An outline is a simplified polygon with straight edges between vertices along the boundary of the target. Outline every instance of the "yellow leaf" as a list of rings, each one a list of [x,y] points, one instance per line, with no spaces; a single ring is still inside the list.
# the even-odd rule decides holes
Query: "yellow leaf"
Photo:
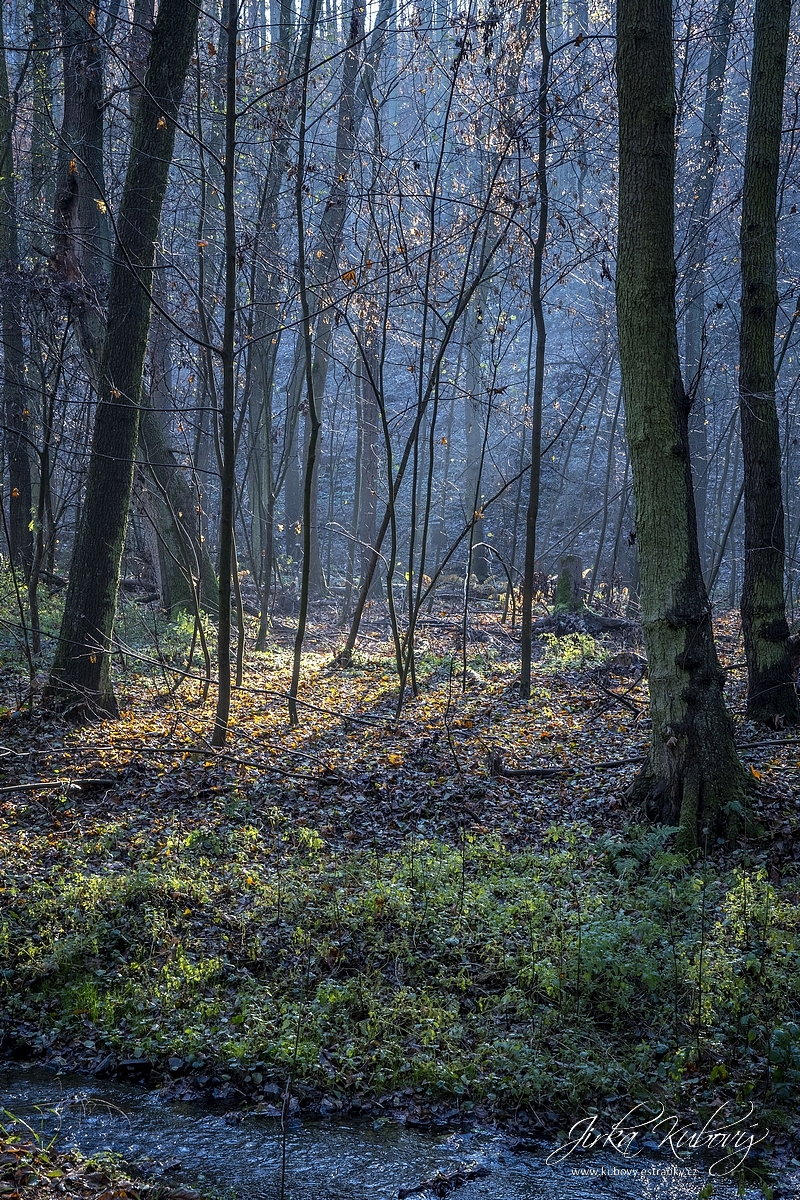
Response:
[[[164,116],[162,115],[159,119],[156,126],[157,130],[165,129],[167,124]]]
[[[756,780],[760,781],[762,777],[761,773],[756,770],[751,764],[750,767],[750,771],[752,775]]]
[[[356,273],[354,270],[350,269],[341,276],[342,280],[347,283],[356,284]]]
[[[391,753],[387,756],[388,762],[392,765],[400,765],[402,762],[402,755],[398,753]]]
[[[191,915],[192,911],[190,908],[186,908],[183,915]]]
[[[99,212],[105,214],[107,211],[107,206],[105,201],[101,198],[95,198],[94,202]]]

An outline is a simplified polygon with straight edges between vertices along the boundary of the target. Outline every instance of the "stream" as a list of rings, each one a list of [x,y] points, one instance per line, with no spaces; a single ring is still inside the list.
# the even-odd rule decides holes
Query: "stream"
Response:
[[[679,1164],[665,1154],[631,1159],[615,1153],[576,1153],[558,1165],[547,1165],[553,1145],[530,1143],[522,1150],[513,1150],[510,1137],[484,1128],[468,1131],[411,1129],[395,1124],[329,1118],[291,1121],[285,1148],[285,1200],[396,1200],[399,1191],[464,1166],[485,1168],[487,1173],[464,1184],[451,1194],[462,1200],[636,1200],[695,1200],[709,1176],[702,1160]],[[234,1122],[219,1109],[197,1103],[167,1103],[155,1092],[133,1085],[15,1065],[0,1069],[0,1124],[9,1125],[9,1114],[22,1119],[48,1139],[59,1129],[59,1149],[76,1146],[87,1154],[110,1150],[120,1155],[134,1169],[169,1181],[251,1200],[279,1200],[283,1148],[279,1120],[251,1115]],[[729,1180],[715,1181],[713,1195],[720,1200],[732,1200],[738,1194]],[[430,1187],[417,1193],[421,1200],[433,1200],[435,1193]],[[749,1189],[747,1196],[753,1200],[762,1193]]]

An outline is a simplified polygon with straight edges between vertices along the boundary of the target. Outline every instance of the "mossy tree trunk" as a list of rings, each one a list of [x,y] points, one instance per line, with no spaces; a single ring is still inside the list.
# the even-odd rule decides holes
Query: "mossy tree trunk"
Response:
[[[776,260],[776,203],[791,0],[756,0],[753,52],[744,175],[741,233],[740,413],[744,469],[745,558],[741,611],[748,676],[748,717],[780,724],[798,721],[798,703],[791,675],[784,591],[785,532],[781,482],[781,449],[775,395],[774,339],[778,299]]]
[[[619,0],[617,16],[617,76],[620,146],[618,265],[616,283],[620,355],[636,505],[643,625],[647,651],[652,729],[648,759],[632,788],[651,819],[680,825],[684,848],[728,828],[744,793],[744,776],[735,750],[732,725],[723,700],[723,673],[716,657],[709,604],[700,567],[688,438],[689,408],[680,373],[675,306],[674,222],[674,141],[675,107],[671,0]]]
[[[83,510],[74,548],[63,619],[49,686],[50,695],[85,697],[99,711],[117,711],[110,678],[110,650],[138,435],[143,368],[151,313],[151,290],[155,248],[175,136],[175,123],[197,28],[198,9],[179,0],[162,0],[152,39],[145,88],[139,104],[121,205],[117,220],[117,239],[111,273],[106,337],[99,379],[100,388]]]

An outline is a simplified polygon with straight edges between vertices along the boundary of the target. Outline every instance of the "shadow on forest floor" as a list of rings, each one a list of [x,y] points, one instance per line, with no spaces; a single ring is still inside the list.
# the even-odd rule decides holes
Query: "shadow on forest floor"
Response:
[[[420,1122],[442,1112],[509,1115],[526,1111],[543,1123],[600,1099],[609,1106],[666,1096],[682,1106],[753,1097],[776,1113],[788,1105],[800,1079],[800,1031],[789,998],[800,990],[798,875],[800,738],[757,728],[743,721],[743,657],[735,618],[715,622],[742,754],[753,775],[751,837],[737,848],[717,847],[713,861],[690,863],[673,852],[670,831],[644,827],[624,798],[648,739],[646,680],[635,631],[541,639],[531,702],[517,699],[518,645],[507,627],[488,615],[471,620],[465,665],[459,622],[444,613],[420,632],[417,691],[395,721],[397,679],[386,635],[368,627],[351,669],[331,665],[338,631],[317,626],[303,666],[301,725],[287,724],[288,649],[278,645],[247,658],[246,687],[236,693],[228,745],[221,754],[207,744],[214,711],[193,678],[174,691],[174,665],[164,657],[157,676],[132,654],[118,664],[119,720],[76,729],[41,709],[8,711],[0,731],[4,1036],[5,1052],[165,1084],[174,1095],[211,1094],[270,1113],[290,1076],[298,1103],[325,1111],[391,1111]],[[491,774],[499,750],[505,769],[550,769],[547,777]]]

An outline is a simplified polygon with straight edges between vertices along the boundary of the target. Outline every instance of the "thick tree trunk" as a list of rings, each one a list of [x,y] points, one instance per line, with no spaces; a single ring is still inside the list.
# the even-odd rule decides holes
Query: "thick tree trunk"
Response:
[[[583,564],[581,558],[576,555],[567,555],[560,559],[558,580],[554,602],[554,612],[579,613],[583,607]]]
[[[113,713],[117,710],[110,678],[110,652],[123,546],[131,494],[138,432],[143,368],[148,338],[155,245],[175,137],[175,124],[196,32],[198,9],[179,0],[162,0],[153,36],[145,89],[139,105],[117,227],[117,238],[110,284],[107,328],[85,501],[75,544],[63,619],[49,686],[50,695],[86,697],[94,707]]]
[[[731,804],[742,799],[744,782],[723,697],[723,674],[716,657],[709,604],[700,567],[688,440],[688,405],[680,374],[675,307],[674,224],[674,137],[675,105],[671,0],[619,0],[617,15],[617,78],[620,136],[619,233],[616,289],[620,354],[636,506],[644,634],[647,648],[652,732],[648,759],[633,788],[650,818],[680,825],[682,846],[689,847],[730,827]]]
[[[742,288],[740,338],[740,408],[744,471],[745,553],[741,613],[748,672],[748,717],[780,724],[799,720],[797,697],[791,676],[784,590],[785,533],[781,481],[781,449],[775,397],[774,339],[777,308],[776,209],[785,74],[792,0],[756,0],[753,53],[744,176],[741,233]]]
[[[22,277],[20,273],[11,103],[5,53],[2,15],[0,12],[0,276],[2,280],[2,300],[1,311],[3,350],[2,400],[9,489],[8,516],[8,551],[12,562],[28,578],[33,560],[32,503],[29,403],[26,398],[26,382],[23,338],[20,308],[22,296]]]

